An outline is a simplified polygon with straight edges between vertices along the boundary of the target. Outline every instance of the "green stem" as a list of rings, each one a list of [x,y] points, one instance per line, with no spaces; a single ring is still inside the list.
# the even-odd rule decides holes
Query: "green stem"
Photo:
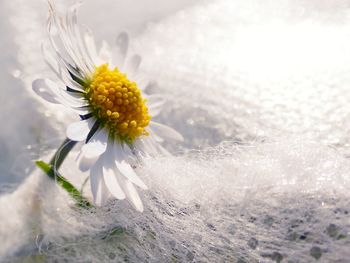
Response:
[[[70,140],[71,139],[66,138],[60,146],[50,161],[50,165],[53,165],[58,170],[67,156],[68,154],[76,144],[78,142],[74,141]]]
[[[78,206],[86,208],[93,207],[88,200],[82,196],[82,194],[65,178],[58,172],[58,170],[67,156],[69,152],[70,152],[77,142],[73,141],[69,139],[65,139],[65,140],[55,153],[49,164],[42,161],[36,161],[36,165],[43,171],[52,179],[54,180],[74,198]]]
[[[81,189],[80,191],[82,195],[83,193],[84,188],[87,183],[89,179],[89,175],[88,178],[87,176],[82,184]]]

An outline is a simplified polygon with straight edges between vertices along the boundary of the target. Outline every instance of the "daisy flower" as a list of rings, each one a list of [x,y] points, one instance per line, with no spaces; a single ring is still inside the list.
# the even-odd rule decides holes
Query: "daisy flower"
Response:
[[[50,11],[48,22],[49,41],[48,45],[43,45],[42,49],[46,62],[60,80],[55,82],[49,79],[38,79],[33,82],[33,90],[44,99],[52,103],[61,104],[73,110],[81,120],[67,126],[66,135],[70,141],[83,142],[77,158],[78,167],[83,171],[89,171],[92,195],[96,205],[101,206],[112,196],[117,199],[127,199],[139,211],[143,211],[143,205],[136,188],[147,189],[145,183],[140,179],[135,170],[143,157],[168,152],[158,143],[166,139],[183,140],[182,136],[170,127],[163,125],[152,120],[160,111],[164,101],[160,95],[149,95],[144,92],[146,86],[137,80],[137,72],[142,58],[136,54],[128,56],[128,37],[127,33],[122,33],[117,37],[115,46],[111,49],[105,41],[97,52],[93,37],[89,30],[77,25],[77,11],[80,3],[73,5],[65,14],[61,14],[55,7],[52,1],[49,1]]]

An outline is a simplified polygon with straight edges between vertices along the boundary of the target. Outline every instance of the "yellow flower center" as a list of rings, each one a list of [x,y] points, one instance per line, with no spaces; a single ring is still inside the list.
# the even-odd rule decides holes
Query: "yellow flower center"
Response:
[[[86,89],[87,93],[86,98],[89,102],[93,114],[102,124],[108,128],[111,136],[129,142],[133,142],[138,137],[142,135],[148,135],[148,133],[145,129],[149,124],[151,117],[148,112],[148,109],[146,105],[146,100],[142,98],[141,93],[136,83],[129,80],[126,75],[120,72],[117,68],[110,70],[107,64],[103,64],[103,65],[96,67],[91,79],[87,82]]]

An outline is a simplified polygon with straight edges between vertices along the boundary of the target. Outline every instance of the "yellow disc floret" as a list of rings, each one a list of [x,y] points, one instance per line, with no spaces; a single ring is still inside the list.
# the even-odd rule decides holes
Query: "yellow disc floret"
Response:
[[[116,138],[132,142],[139,136],[148,134],[145,128],[149,124],[151,117],[148,112],[148,108],[145,104],[146,100],[142,98],[141,93],[136,83],[129,80],[126,75],[121,72],[116,67],[114,70],[110,70],[107,64],[103,64],[103,65],[96,67],[91,79],[87,83],[85,88],[87,92],[86,98],[89,102],[93,115],[104,125],[109,129],[111,135]]]

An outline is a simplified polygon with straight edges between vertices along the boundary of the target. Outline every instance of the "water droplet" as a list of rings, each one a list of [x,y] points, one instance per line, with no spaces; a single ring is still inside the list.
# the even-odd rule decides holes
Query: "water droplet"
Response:
[[[12,71],[12,75],[16,78],[19,78],[21,75],[21,71],[17,69]]]

